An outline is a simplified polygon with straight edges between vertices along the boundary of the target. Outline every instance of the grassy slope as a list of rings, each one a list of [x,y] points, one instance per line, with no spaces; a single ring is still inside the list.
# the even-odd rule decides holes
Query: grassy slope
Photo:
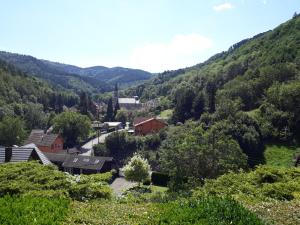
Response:
[[[270,166],[285,167],[289,167],[294,166],[294,161],[295,155],[299,154],[300,153],[300,149],[296,147],[278,144],[266,144],[266,147],[264,155],[266,160],[266,164]]]

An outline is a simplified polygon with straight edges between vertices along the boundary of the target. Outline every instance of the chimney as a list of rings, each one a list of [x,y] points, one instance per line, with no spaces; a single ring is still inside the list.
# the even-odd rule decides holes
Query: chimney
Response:
[[[12,157],[12,148],[11,147],[7,147],[6,149],[5,147],[5,162],[10,162],[10,161]]]

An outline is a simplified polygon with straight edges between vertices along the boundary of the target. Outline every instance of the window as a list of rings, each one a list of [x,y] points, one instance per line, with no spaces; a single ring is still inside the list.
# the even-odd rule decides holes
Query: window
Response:
[[[98,159],[96,159],[94,163],[96,164],[99,163],[100,160]]]
[[[83,161],[85,162],[89,162],[89,158],[84,158]]]

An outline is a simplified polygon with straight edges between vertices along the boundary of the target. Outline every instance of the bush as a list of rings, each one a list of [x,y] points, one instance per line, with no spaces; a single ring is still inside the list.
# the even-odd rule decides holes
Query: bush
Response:
[[[58,171],[54,166],[45,166],[35,162],[26,162],[24,163],[7,163],[0,166],[0,196],[8,195],[17,195],[19,196],[24,195],[34,197],[34,196],[41,197],[70,197],[79,200],[99,198],[111,198],[111,190],[108,184],[112,177],[111,172],[99,174],[74,176]]]
[[[69,191],[71,199],[72,198],[78,200],[94,199],[99,198],[107,198],[105,199],[111,198],[112,192],[110,188],[107,183],[111,180],[112,176],[113,175],[109,172],[107,173],[100,174],[84,175],[79,175],[75,176],[69,175],[68,179],[71,183]]]
[[[194,195],[199,196],[207,195],[227,196],[231,196],[237,199],[244,201],[250,200],[255,201],[280,200],[286,200],[299,199],[300,187],[300,168],[281,168],[265,166],[258,166],[255,170],[248,173],[242,171],[238,173],[232,173],[226,174],[214,180],[206,180],[205,185],[194,192]]]
[[[28,196],[24,197],[12,197],[8,195],[0,198],[0,225],[28,225],[37,224],[60,225],[64,220],[67,214],[69,205],[69,201],[67,199],[59,198],[52,198],[52,199],[37,197],[32,197]]]
[[[7,194],[12,195],[20,195],[25,193],[29,191],[54,190],[67,190],[69,186],[69,183],[66,178],[65,174],[59,171],[53,166],[46,166],[42,165],[37,162],[27,162],[25,163],[8,163],[0,165],[0,196],[3,196]]]
[[[150,185],[151,184],[151,180],[150,177],[148,177],[143,181],[143,185]]]
[[[167,186],[169,181],[170,181],[170,177],[166,174],[158,172],[153,171],[151,175],[151,181],[153,185],[163,186]]]
[[[136,154],[130,159],[130,160],[122,169],[123,172],[124,170],[124,173],[126,180],[139,182],[139,184],[149,177],[150,165],[149,165],[147,160],[142,158],[140,155]]]

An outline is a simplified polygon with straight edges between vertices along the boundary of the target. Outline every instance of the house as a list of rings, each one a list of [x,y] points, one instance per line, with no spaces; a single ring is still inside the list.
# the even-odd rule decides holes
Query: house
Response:
[[[46,165],[50,165],[52,164],[48,159],[43,153],[43,152],[39,150],[35,144],[30,144],[20,147],[1,147],[0,150],[0,164],[10,162],[25,162],[33,160],[37,160],[42,164]]]
[[[113,158],[111,157],[97,157],[93,156],[73,155],[68,155],[62,164],[62,166],[65,172],[69,172],[71,174],[90,174],[106,172],[111,171],[112,168],[113,170]]]
[[[142,108],[142,105],[138,99],[137,95],[132,98],[118,98],[118,100],[120,108],[126,109],[129,110],[139,109]]]
[[[144,135],[157,132],[167,126],[167,125],[164,121],[157,119],[153,117],[153,118],[143,120],[138,122],[139,123],[134,123],[134,128],[136,136],[137,135]]]
[[[32,130],[28,138],[25,142],[24,144],[34,143],[41,151],[46,152],[58,152],[62,150],[63,150],[63,141],[62,137],[58,134],[47,133],[45,134],[43,130]]]
[[[82,153],[81,150],[76,147],[72,147],[74,148],[69,148],[66,150],[60,151],[56,153],[46,152],[44,152],[44,154],[49,160],[50,161],[57,166],[59,170],[64,171],[64,170],[62,166],[63,163],[69,155],[77,155],[81,153]]]
[[[59,170],[64,171],[64,169],[62,165],[66,158],[67,158],[68,154],[64,153],[53,153],[45,152],[44,154],[48,159],[50,162],[57,166]]]
[[[112,129],[116,131],[122,129],[123,129],[123,127],[122,122],[104,122],[104,123],[108,128],[110,130]]]

